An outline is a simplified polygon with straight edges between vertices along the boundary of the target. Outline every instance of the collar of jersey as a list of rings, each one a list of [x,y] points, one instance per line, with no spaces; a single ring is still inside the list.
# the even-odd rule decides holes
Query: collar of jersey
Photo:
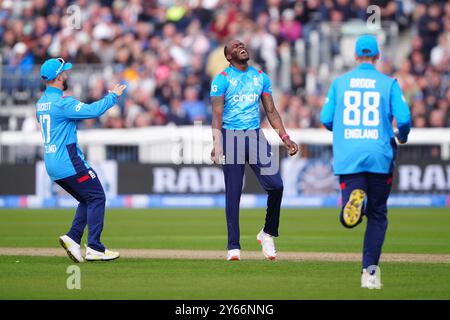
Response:
[[[250,67],[249,65],[245,71],[243,71],[237,68],[230,64],[230,68],[233,70],[238,72],[243,73],[247,72],[250,68]]]
[[[54,87],[50,86],[46,88],[46,92],[49,93],[57,93],[61,95],[63,94],[63,91],[61,89]]]
[[[374,70],[375,68],[375,66],[373,64],[369,63],[360,63],[358,67],[360,69],[370,69]]]

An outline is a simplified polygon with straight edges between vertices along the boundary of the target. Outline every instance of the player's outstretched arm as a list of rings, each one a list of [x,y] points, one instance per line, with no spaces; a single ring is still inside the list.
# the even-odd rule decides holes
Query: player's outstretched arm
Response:
[[[271,94],[263,94],[261,98],[263,106],[265,110],[270,124],[271,124],[272,128],[276,130],[282,139],[285,146],[291,156],[295,155],[298,151],[298,145],[290,139],[286,132],[284,125],[280,116],[274,104],[273,98]]]
[[[213,144],[213,148],[211,152],[211,160],[217,164],[221,164],[222,159],[223,155],[222,136],[221,132],[222,126],[223,115],[224,105],[224,96],[211,96],[212,108],[212,124]]]
[[[124,91],[127,85],[117,85],[111,90],[109,90],[109,94],[103,98],[90,104],[86,104],[77,100],[72,97],[68,97],[63,100],[63,106],[62,110],[65,116],[70,119],[82,119],[95,118],[100,116],[110,108],[115,105],[117,99]]]

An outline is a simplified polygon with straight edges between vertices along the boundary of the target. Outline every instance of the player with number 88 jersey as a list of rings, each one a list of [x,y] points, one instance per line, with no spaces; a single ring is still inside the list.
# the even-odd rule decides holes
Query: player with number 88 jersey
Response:
[[[333,133],[333,161],[334,173],[339,176],[342,193],[342,208],[340,214],[340,221],[346,228],[352,228],[361,223],[363,215],[367,217],[367,226],[364,241],[364,248],[362,265],[363,273],[361,285],[368,288],[381,288],[381,283],[375,274],[367,274],[367,270],[377,270],[387,226],[387,200],[389,196],[392,182],[392,175],[397,146],[395,140],[396,135],[400,143],[406,143],[410,128],[410,113],[397,80],[376,71],[375,64],[380,57],[376,38],[371,35],[362,35],[356,40],[355,57],[359,65],[352,70],[334,80],[330,88],[320,116],[322,124]],[[398,127],[398,134],[394,134],[392,123],[394,117]]]
[[[397,80],[389,77],[377,71],[374,65],[369,63],[362,63],[356,68],[334,80],[329,90],[321,115],[321,121],[326,128],[333,131],[334,171],[336,175],[356,173],[366,171],[385,174],[391,172],[395,148],[391,145],[391,140],[394,136],[391,124],[394,116],[405,143],[409,130],[410,116],[409,109],[403,96]]]

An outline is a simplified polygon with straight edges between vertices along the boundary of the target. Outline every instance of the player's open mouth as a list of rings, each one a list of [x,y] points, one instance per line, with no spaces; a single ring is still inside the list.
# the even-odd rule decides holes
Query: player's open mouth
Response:
[[[247,51],[244,49],[240,51],[241,56],[242,55],[247,54]]]

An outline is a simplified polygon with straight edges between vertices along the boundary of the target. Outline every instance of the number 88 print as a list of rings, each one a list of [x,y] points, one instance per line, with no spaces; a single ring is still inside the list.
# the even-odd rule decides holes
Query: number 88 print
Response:
[[[362,114],[362,122],[363,126],[379,126],[379,116],[380,94],[379,92],[373,91],[359,92],[361,91],[344,91],[344,105],[345,107],[343,115],[343,124],[349,126],[359,126],[361,123],[361,112],[360,108],[361,104],[361,99],[364,107]]]

